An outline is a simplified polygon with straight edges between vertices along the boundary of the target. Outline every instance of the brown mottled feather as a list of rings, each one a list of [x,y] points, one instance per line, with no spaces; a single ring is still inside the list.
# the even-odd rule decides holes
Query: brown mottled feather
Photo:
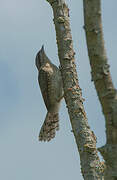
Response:
[[[45,104],[47,109],[49,109],[50,103],[49,102],[48,95],[49,97],[48,92],[48,82],[47,73],[41,69],[39,73],[38,80],[40,87],[41,91],[44,101]]]
[[[46,107],[48,111],[46,117],[39,134],[39,140],[42,141],[49,141],[53,138],[55,137],[56,132],[59,128],[59,114],[58,114],[60,106],[60,102],[63,96],[62,79],[60,71],[54,64],[52,64],[46,55],[44,51],[43,46],[42,48],[39,52],[36,57],[36,65],[38,69],[39,73],[38,80],[41,91]]]

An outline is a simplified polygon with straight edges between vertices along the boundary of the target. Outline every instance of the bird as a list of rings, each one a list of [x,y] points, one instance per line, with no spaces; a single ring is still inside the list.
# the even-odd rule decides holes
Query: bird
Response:
[[[39,135],[39,141],[49,141],[55,137],[56,133],[59,129],[59,113],[61,101],[63,99],[64,95],[62,78],[60,69],[50,61],[50,60],[47,56],[44,50],[44,46],[42,46],[42,47],[36,56],[35,63],[38,70],[38,81],[43,99],[47,110],[47,114],[46,115],[45,120],[41,128]]]

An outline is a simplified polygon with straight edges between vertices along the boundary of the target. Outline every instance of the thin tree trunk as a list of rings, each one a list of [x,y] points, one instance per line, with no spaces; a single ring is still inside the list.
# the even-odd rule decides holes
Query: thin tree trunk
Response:
[[[114,87],[111,77],[105,49],[104,44],[102,25],[101,14],[101,1],[99,0],[83,0],[84,4],[84,19],[85,25],[84,27],[86,34],[87,45],[91,68],[92,80],[94,83],[100,103],[101,103],[103,113],[105,118],[106,130],[106,138],[107,140],[106,145],[100,148],[99,149],[102,155],[105,160],[106,164],[105,179],[108,180],[113,180],[117,179],[117,92],[115,88]]]
[[[58,48],[58,53],[61,67],[60,67],[62,75],[64,91],[65,95],[64,96],[66,102],[71,123],[77,146],[79,151],[81,163],[81,168],[82,174],[85,180],[92,180],[101,179],[99,178],[100,174],[100,171],[102,167],[97,153],[96,144],[96,138],[94,134],[90,129],[87,119],[83,104],[83,101],[80,87],[79,86],[78,79],[76,71],[75,59],[74,56],[75,54],[73,50],[73,45],[71,31],[69,21],[69,10],[67,6],[64,1],[65,0],[47,0],[52,7],[54,16],[54,21],[56,32],[56,36]]]

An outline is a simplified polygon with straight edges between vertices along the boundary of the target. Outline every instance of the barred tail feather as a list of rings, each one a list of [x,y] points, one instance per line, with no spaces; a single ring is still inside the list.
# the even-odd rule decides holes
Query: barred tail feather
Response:
[[[46,116],[45,120],[41,128],[39,135],[39,141],[49,141],[54,138],[57,130],[59,130],[59,117],[58,113],[54,113],[48,112]]]

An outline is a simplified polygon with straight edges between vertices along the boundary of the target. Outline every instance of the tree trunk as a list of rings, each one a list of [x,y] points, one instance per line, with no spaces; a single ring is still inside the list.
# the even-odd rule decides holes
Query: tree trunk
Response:
[[[96,138],[94,134],[90,129],[84,108],[83,104],[83,100],[81,90],[79,86],[78,79],[76,71],[75,59],[74,56],[75,54],[73,49],[73,45],[71,31],[69,21],[69,10],[67,6],[64,1],[65,0],[47,0],[52,7],[53,11],[55,28],[56,32],[56,36],[58,48],[58,54],[60,62],[60,67],[62,75],[64,91],[64,96],[67,106],[70,119],[77,146],[79,151],[81,163],[81,168],[82,174],[85,180],[93,180],[100,179],[100,175],[101,169],[102,167],[97,153],[96,144]]]
[[[101,10],[101,1],[99,0],[84,0],[84,20],[85,24],[84,27],[86,34],[87,45],[88,49],[88,53],[90,61],[91,69],[92,81],[94,81],[94,83],[100,103],[101,103],[103,113],[105,118],[106,130],[106,138],[107,140],[106,145],[100,148],[99,149],[106,163],[105,179],[108,180],[117,180],[117,92],[115,88],[114,87],[110,73],[109,68],[107,57],[104,45],[103,33],[102,29]]]

